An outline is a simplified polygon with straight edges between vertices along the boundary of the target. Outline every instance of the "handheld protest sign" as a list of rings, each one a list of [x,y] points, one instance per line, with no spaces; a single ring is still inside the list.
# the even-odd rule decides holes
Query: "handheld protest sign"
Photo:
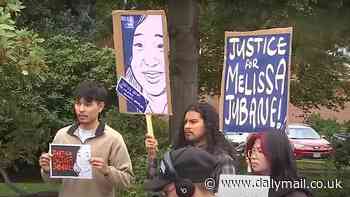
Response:
[[[50,161],[50,178],[62,178],[83,179],[92,179],[92,167],[90,163],[91,157],[91,145],[87,144],[86,145],[68,144],[50,144],[49,148],[50,150],[50,154],[52,155],[52,159]]]
[[[286,127],[287,121],[289,97],[289,81],[291,58],[292,28],[277,28],[273,29],[247,32],[225,32],[225,39],[224,66],[222,76],[220,106],[220,129],[226,133],[235,132],[257,132],[264,131],[271,128],[278,129],[282,129]]]
[[[119,78],[124,77],[121,84],[120,79],[117,86],[119,106],[119,111],[129,113],[157,114],[172,115],[169,72],[169,62],[168,58],[169,48],[169,42],[165,12],[162,10],[136,11],[124,10],[117,10],[112,12],[113,18],[114,41],[117,66],[117,74]]]

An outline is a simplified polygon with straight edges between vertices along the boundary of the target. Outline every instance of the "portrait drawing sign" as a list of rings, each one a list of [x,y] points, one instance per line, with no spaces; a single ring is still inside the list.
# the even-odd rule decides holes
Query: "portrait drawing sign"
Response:
[[[114,40],[118,81],[116,89],[118,95],[119,111],[130,113],[155,114],[172,115],[171,101],[169,71],[169,62],[168,58],[169,44],[165,12],[161,10],[135,11],[124,10],[113,11],[113,20]]]

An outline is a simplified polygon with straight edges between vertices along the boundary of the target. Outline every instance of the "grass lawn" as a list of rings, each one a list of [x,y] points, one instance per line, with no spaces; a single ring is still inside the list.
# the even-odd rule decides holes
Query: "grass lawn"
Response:
[[[38,182],[36,183],[16,183],[16,185],[25,191],[29,192],[27,193],[32,193],[44,191],[57,191],[59,187],[59,185],[50,184],[46,183]],[[7,187],[4,183],[0,183],[0,197],[9,196],[15,196],[15,193]]]

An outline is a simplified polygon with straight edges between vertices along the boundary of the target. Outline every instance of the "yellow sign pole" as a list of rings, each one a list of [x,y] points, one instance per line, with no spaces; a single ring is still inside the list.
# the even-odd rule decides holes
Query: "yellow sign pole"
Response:
[[[154,136],[152,121],[152,116],[149,114],[144,115],[146,116],[147,130],[147,134],[151,136]]]

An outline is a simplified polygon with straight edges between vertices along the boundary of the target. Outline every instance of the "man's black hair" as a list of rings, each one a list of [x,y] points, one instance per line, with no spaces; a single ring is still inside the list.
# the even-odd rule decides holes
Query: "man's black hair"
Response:
[[[83,98],[88,102],[97,101],[106,102],[107,96],[107,91],[103,85],[95,81],[91,81],[87,80],[80,83],[74,91],[75,99],[79,99]]]
[[[206,150],[210,153],[215,154],[215,152],[220,152],[224,151],[235,161],[235,165],[238,170],[238,160],[236,152],[233,146],[224,136],[223,132],[219,131],[219,116],[215,108],[211,105],[207,103],[196,103],[189,106],[184,113],[179,133],[176,141],[174,145],[176,149],[177,148],[185,147],[192,144],[188,141],[186,141],[184,133],[185,117],[187,112],[192,111],[199,113],[204,122],[205,130],[205,134],[207,142],[207,146]]]

